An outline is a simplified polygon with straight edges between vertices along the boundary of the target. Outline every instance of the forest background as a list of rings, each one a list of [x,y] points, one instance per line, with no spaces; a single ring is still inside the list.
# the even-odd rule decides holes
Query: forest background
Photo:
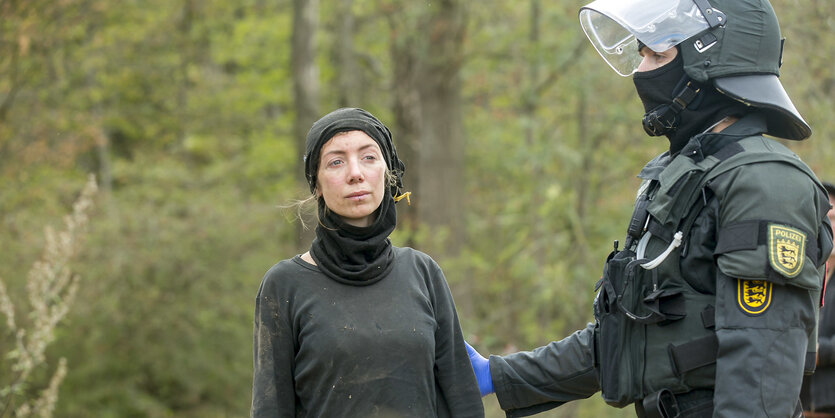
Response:
[[[18,322],[32,321],[26,307],[27,273],[45,248],[44,226],[60,228],[90,173],[96,176],[99,189],[86,234],[70,267],[79,277],[75,302],[17,400],[38,396],[65,357],[67,374],[60,387],[56,417],[247,417],[252,370],[252,317],[254,297],[264,272],[276,262],[307,250],[311,237],[282,205],[306,196],[299,148],[312,121],[340,106],[364,107],[389,125],[406,166],[406,190],[412,190],[412,205],[398,204],[399,224],[392,241],[428,252],[442,265],[453,292],[466,338],[485,355],[531,349],[569,334],[592,320],[593,287],[613,240],[622,239],[642,164],[665,148],[666,140],[646,137],[639,123],[643,112],[630,79],[617,76],[594,51],[578,26],[577,11],[586,1],[241,0],[0,0],[0,274],[17,309]],[[835,3],[830,0],[773,0],[787,41],[781,80],[815,133],[810,141],[786,143],[824,179],[835,180],[832,56]],[[542,414],[551,417],[631,417],[634,411],[608,408],[597,396]],[[15,352],[15,338],[0,317],[0,356]],[[0,359],[0,388],[10,385],[14,355]],[[502,416],[492,395],[484,400],[490,417]]]

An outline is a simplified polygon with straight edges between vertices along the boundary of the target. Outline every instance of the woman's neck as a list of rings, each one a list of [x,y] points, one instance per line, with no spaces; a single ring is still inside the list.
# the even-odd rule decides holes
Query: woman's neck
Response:
[[[317,265],[315,261],[310,254],[310,252],[308,251],[301,255],[302,260],[312,265]]]

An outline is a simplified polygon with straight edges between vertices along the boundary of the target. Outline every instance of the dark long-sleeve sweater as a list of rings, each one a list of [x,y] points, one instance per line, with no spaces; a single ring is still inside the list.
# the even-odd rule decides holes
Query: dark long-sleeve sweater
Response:
[[[484,416],[482,402],[468,358],[452,297],[440,267],[428,256],[411,248],[395,248],[395,262],[391,273],[379,282],[366,286],[345,285],[330,279],[298,256],[278,263],[266,273],[257,296],[254,323],[254,369],[252,417],[379,416],[383,417]]]

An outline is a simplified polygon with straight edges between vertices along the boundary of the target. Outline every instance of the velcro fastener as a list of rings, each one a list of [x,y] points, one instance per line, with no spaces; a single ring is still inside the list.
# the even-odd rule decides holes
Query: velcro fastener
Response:
[[[740,250],[751,250],[755,249],[760,245],[766,245],[768,236],[767,231],[769,220],[747,220],[730,224],[723,227],[717,232],[717,244],[713,254],[717,255]],[[805,254],[812,260],[817,263],[820,251],[817,244],[817,239],[810,244],[805,246]],[[807,236],[810,236],[807,231]]]
[[[751,250],[756,249],[758,245],[765,243],[760,241],[760,237],[765,235],[760,233],[760,220],[748,220],[730,224],[718,230],[717,245],[714,251],[714,255],[741,250]]]

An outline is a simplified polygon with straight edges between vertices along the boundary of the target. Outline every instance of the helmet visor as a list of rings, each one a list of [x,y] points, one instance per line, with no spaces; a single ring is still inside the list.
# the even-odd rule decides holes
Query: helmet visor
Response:
[[[586,35],[598,52],[619,75],[626,76],[633,74],[642,60],[638,52],[637,39],[655,52],[662,52],[675,46],[685,40],[709,27],[708,23],[692,0],[596,0],[580,9],[579,16],[581,25]]]

